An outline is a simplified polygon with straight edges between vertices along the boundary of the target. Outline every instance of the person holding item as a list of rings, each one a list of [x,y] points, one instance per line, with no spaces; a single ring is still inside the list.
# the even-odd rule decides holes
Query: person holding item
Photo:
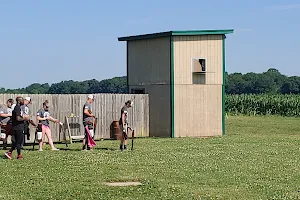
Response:
[[[92,108],[91,104],[92,104],[94,100],[94,96],[93,94],[89,94],[86,102],[83,107],[83,122],[85,134],[84,133],[83,145],[82,150],[91,150],[91,146],[89,144],[89,135],[90,135],[92,139],[94,137],[93,128],[93,121],[95,117],[92,112]]]
[[[21,97],[17,97],[16,100],[17,104],[15,106],[13,111],[12,112],[12,122],[13,134],[15,138],[15,141],[13,141],[11,149],[7,152],[5,154],[6,157],[10,159],[12,159],[12,153],[17,147],[17,152],[18,154],[17,159],[19,160],[23,159],[23,157],[21,153],[21,150],[23,142],[24,124],[24,122],[29,120],[30,119],[29,116],[22,112],[21,107],[24,103],[24,99]]]
[[[39,139],[39,151],[43,151],[43,140],[45,135],[47,136],[49,145],[50,145],[52,151],[53,150],[60,150],[56,148],[55,147],[52,139],[50,125],[49,121],[51,121],[55,123],[60,123],[60,121],[59,120],[54,118],[50,115],[49,108],[49,104],[48,100],[45,100],[44,104],[43,102],[43,107],[38,111],[36,115],[36,119],[38,120],[41,125],[42,129],[42,137],[40,141]]]
[[[30,131],[29,127],[30,123],[34,128],[36,128],[36,124],[31,119],[29,120],[24,122],[24,133],[23,146],[25,143],[26,139],[29,140],[30,140]],[[29,97],[25,97],[24,102],[24,103],[21,107],[22,112],[26,114],[27,115],[29,115],[29,109],[28,105],[31,104],[31,98]],[[24,137],[27,136],[27,138]]]
[[[121,111],[121,116],[119,121],[120,129],[122,132],[122,137],[120,145],[120,149],[122,152],[123,148],[125,151],[127,149],[128,129],[128,119],[127,121],[128,115],[128,108],[132,107],[133,103],[131,100],[128,100],[122,108]],[[124,148],[123,147],[124,144]]]

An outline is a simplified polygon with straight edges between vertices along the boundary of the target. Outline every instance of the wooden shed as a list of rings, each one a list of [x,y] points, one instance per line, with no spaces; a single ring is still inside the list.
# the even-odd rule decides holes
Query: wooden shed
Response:
[[[193,30],[191,31],[173,31],[141,35],[122,37],[118,38],[119,41],[126,41],[127,47],[127,81],[129,93],[144,93],[149,94],[149,126],[150,136],[165,137],[195,137],[218,136],[225,134],[225,114],[224,99],[225,93],[224,89],[225,59],[225,39],[227,34],[233,33],[233,30]]]

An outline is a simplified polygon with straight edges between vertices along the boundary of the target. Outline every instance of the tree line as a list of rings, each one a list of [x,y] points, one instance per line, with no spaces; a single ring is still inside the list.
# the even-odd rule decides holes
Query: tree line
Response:
[[[271,68],[262,73],[256,73],[252,72],[244,74],[240,73],[234,73],[230,74],[226,73],[225,82],[225,92],[228,94],[300,94],[300,77],[294,76],[289,77],[280,73],[277,69]],[[116,77],[111,79],[107,79],[99,81],[95,79],[83,81],[76,81],[70,80],[52,84],[44,83],[45,84],[34,83],[24,88],[14,89],[10,89],[0,88],[0,93],[23,94],[76,94],[99,93],[127,93],[126,75],[122,77]]]
[[[107,79],[100,81],[95,79],[83,81],[76,81],[70,80],[52,84],[51,85],[47,83],[42,84],[38,83],[34,83],[24,88],[10,89],[0,88],[0,93],[19,94],[77,94],[100,93],[127,93],[127,81],[126,77],[116,77],[111,79]]]
[[[252,72],[244,74],[238,73],[234,73],[230,74],[226,73],[225,82],[225,92],[228,94],[300,94],[300,77],[294,76],[289,77],[280,73],[277,69],[271,68],[265,72],[261,73],[254,73]]]

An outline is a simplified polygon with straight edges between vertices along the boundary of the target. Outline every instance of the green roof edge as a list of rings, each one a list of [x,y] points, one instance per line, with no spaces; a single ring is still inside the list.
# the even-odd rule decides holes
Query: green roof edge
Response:
[[[126,41],[135,40],[146,39],[162,37],[171,36],[183,36],[202,35],[220,35],[229,34],[234,32],[234,29],[227,29],[223,30],[194,30],[178,31],[174,31],[162,32],[149,34],[130,36],[124,37],[120,37],[119,36],[118,41]]]

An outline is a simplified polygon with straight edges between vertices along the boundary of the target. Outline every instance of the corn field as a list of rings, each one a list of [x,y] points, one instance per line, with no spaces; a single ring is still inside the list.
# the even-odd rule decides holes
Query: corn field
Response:
[[[225,109],[227,113],[235,115],[239,114],[248,115],[271,115],[292,116],[300,116],[300,95],[286,94],[288,95],[280,94],[273,95],[269,94],[242,94],[240,95],[226,95],[225,100]]]

